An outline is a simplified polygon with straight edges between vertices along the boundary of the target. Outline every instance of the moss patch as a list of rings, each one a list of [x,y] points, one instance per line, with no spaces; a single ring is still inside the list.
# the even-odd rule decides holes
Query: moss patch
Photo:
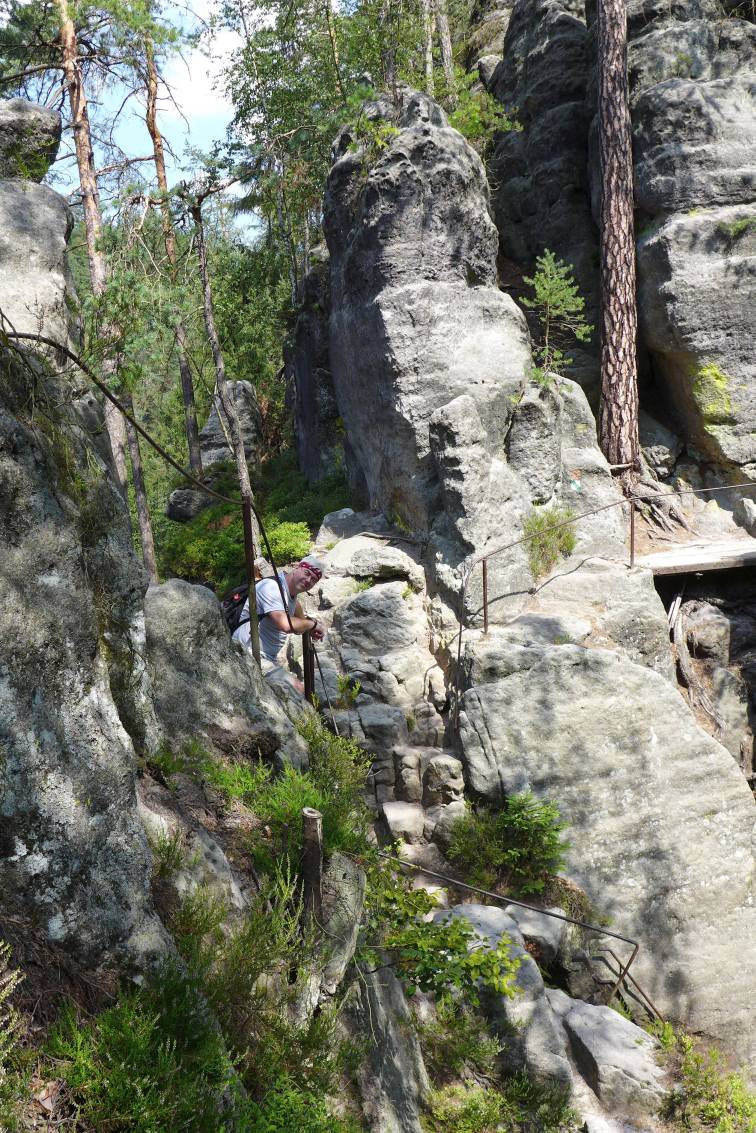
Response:
[[[734,423],[734,417],[732,403],[728,392],[732,379],[714,363],[706,363],[693,371],[693,396],[703,418],[704,426]]]

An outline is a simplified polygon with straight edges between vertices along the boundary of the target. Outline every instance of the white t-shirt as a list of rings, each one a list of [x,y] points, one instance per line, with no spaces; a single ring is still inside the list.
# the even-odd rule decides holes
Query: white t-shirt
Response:
[[[266,578],[256,582],[256,604],[258,613],[261,656],[271,661],[275,661],[288,636],[288,631],[277,630],[270,618],[261,616],[273,610],[283,611],[284,607],[279,588],[274,578]],[[247,648],[251,648],[250,624],[248,620],[233,633],[233,640],[242,644]],[[298,599],[289,594],[285,571],[278,571],[283,590],[288,600],[288,613],[293,615]],[[243,607],[242,618],[249,618],[249,605],[248,600]]]

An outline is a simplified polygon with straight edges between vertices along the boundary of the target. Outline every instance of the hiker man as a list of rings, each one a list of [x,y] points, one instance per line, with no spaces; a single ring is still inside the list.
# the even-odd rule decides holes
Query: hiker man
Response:
[[[313,555],[306,557],[287,572],[279,570],[280,588],[275,578],[265,578],[256,584],[256,604],[258,615],[262,673],[269,677],[273,674],[287,677],[299,688],[300,682],[284,672],[278,660],[278,656],[292,630],[299,635],[309,632],[314,640],[321,641],[324,633],[316,618],[305,615],[298,599],[300,594],[309,590],[323,577],[324,564]],[[233,640],[251,650],[251,639],[249,621],[249,604],[248,599],[242,611],[239,628],[233,633]],[[287,600],[286,610],[282,601],[281,588]]]

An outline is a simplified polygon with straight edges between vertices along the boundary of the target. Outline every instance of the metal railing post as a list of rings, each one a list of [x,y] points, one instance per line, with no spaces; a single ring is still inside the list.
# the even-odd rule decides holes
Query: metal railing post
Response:
[[[242,498],[242,510],[246,571],[248,590],[249,619],[250,639],[254,656],[259,666],[261,657],[260,650],[259,629],[256,603],[255,574],[254,566],[255,560],[254,534],[253,533],[251,499],[245,494]]]
[[[633,496],[631,495],[629,500],[630,512],[630,568],[633,568],[635,564],[635,501]]]
[[[303,635],[303,669],[305,692],[305,697],[310,703],[314,704],[315,700],[315,652],[311,640],[309,631]]]

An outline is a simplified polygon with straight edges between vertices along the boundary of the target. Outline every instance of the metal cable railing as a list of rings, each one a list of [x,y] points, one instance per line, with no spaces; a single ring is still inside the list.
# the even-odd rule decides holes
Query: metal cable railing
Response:
[[[482,606],[484,635],[489,632],[488,564],[490,559],[523,544],[536,542],[553,532],[566,528],[574,527],[582,520],[617,507],[629,506],[629,569],[635,566],[636,535],[635,522],[635,509],[638,504],[658,499],[673,498],[679,500],[681,496],[706,494],[734,490],[756,490],[756,483],[748,481],[700,489],[686,488],[683,492],[667,491],[645,494],[641,497],[630,496],[621,498],[549,526],[536,534],[523,536],[473,559],[460,571],[461,581],[459,607],[457,646],[454,686],[454,727],[458,730],[461,693],[461,657],[463,632],[467,628],[465,607],[468,584],[476,566],[481,565],[483,598]]]

